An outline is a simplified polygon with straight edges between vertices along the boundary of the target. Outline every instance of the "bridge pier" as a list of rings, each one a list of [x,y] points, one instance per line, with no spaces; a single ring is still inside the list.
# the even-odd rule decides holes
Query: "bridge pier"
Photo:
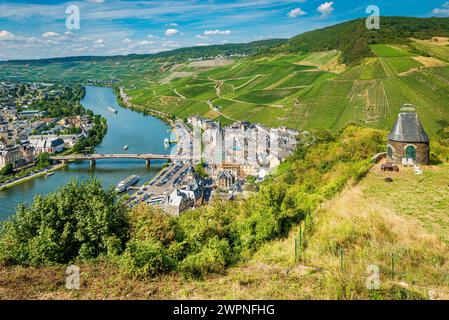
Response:
[[[149,167],[151,166],[151,161],[152,160],[148,159],[144,162],[146,162],[146,166]]]
[[[96,166],[96,159],[91,159],[90,162],[91,167],[92,166]]]

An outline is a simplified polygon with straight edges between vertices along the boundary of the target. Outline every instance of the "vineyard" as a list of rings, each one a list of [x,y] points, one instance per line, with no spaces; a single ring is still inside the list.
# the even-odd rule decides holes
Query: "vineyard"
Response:
[[[284,125],[298,129],[321,128],[339,129],[352,122],[377,128],[388,129],[392,124],[402,105],[409,102],[415,105],[426,127],[431,132],[438,128],[441,117],[449,122],[449,103],[447,99],[449,92],[449,65],[442,58],[446,49],[432,43],[420,41],[405,45],[370,45],[373,55],[365,59],[358,65],[350,67],[338,63],[341,54],[336,50],[306,54],[283,54],[239,59],[218,67],[208,67],[196,68],[189,65],[189,75],[179,78],[174,78],[166,83],[151,82],[144,88],[138,88],[131,82],[125,82],[124,88],[128,95],[133,97],[133,102],[141,107],[165,112],[183,118],[196,114],[228,123],[237,120],[244,120],[261,123],[270,126]],[[188,64],[179,64],[173,72],[184,70]],[[417,47],[428,52],[423,56],[424,52],[417,51]]]
[[[351,107],[357,110],[361,108],[365,114],[365,123],[369,123],[374,122],[386,116],[391,116],[391,112],[389,104],[382,81],[383,80],[378,79],[376,80],[359,80],[355,81],[351,90],[348,96],[351,104]]]

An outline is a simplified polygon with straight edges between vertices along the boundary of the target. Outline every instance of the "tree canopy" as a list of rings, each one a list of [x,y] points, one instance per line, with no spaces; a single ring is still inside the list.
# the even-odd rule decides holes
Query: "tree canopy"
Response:
[[[20,205],[12,219],[4,223],[0,236],[0,263],[7,264],[40,265],[55,263],[68,263],[78,259],[88,259],[112,253],[120,252],[127,236],[127,223],[125,218],[126,210],[124,205],[116,199],[116,194],[113,189],[104,190],[98,180],[91,180],[86,182],[73,181],[55,192],[46,196],[37,196],[31,206]]]

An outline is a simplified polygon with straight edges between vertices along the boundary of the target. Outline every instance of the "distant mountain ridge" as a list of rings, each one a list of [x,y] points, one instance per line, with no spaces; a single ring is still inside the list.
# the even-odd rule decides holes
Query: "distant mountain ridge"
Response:
[[[449,37],[449,18],[381,17],[381,30],[368,30],[365,25],[366,18],[356,19],[319,29],[303,33],[289,39],[273,39],[242,43],[181,48],[170,51],[166,51],[155,54],[132,54],[124,56],[87,56],[26,60],[12,60],[0,62],[0,64],[10,63],[19,64],[45,64],[57,62],[102,61],[122,61],[128,59],[159,59],[182,60],[207,56],[242,54],[253,55],[255,54],[313,52],[333,50],[338,50],[342,52],[342,62],[351,65],[359,63],[362,59],[373,55],[369,47],[372,44],[409,43],[409,38],[428,39],[434,36]]]
[[[122,61],[128,59],[145,59],[176,58],[176,60],[181,60],[191,58],[200,58],[206,56],[228,55],[237,54],[248,54],[246,55],[259,54],[265,52],[269,52],[270,49],[287,43],[288,39],[270,39],[268,40],[263,40],[246,43],[225,44],[219,45],[201,46],[181,48],[169,51],[165,51],[154,54],[135,54],[112,56],[84,56],[64,57],[40,59],[16,60],[0,61],[0,64],[14,63],[21,64],[41,64],[67,62],[94,61],[98,62],[107,60],[112,61]]]

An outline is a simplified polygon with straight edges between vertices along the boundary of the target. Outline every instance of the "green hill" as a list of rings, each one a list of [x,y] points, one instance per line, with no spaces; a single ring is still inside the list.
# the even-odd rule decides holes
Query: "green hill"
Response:
[[[19,81],[77,81],[81,82],[93,79],[101,81],[125,81],[133,79],[153,78],[160,72],[160,66],[169,66],[176,62],[205,57],[225,56],[238,54],[243,55],[252,55],[266,53],[273,47],[286,43],[286,39],[272,39],[247,43],[218,45],[200,47],[182,48],[156,54],[117,56],[104,57],[88,56],[57,58],[37,60],[15,60],[0,62],[0,79],[5,79]]]
[[[365,25],[365,19],[358,19],[322,29],[316,30],[299,35],[289,40],[289,42],[281,47],[288,52],[312,52],[334,50],[338,50],[342,52],[342,62],[348,64],[355,64],[361,62],[363,58],[373,56],[369,46],[373,44],[405,44],[410,43],[409,38],[428,39],[436,35],[441,36],[449,36],[449,18],[425,18],[403,17],[381,17],[381,28],[378,30],[368,30]]]

